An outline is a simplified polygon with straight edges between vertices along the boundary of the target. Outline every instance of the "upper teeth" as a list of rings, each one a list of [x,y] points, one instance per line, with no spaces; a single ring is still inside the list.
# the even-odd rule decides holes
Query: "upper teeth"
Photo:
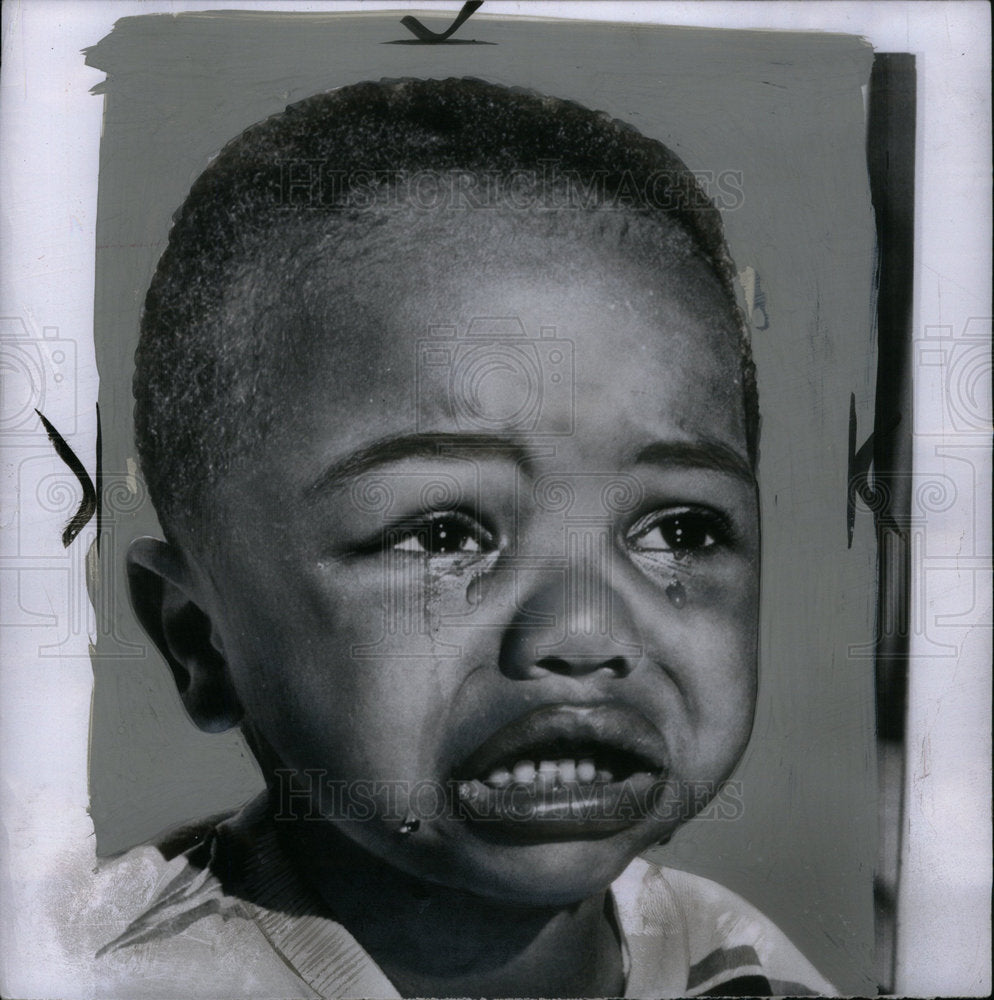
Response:
[[[586,758],[579,759],[543,760],[539,762],[537,768],[534,761],[525,759],[518,761],[511,770],[503,766],[495,767],[486,779],[486,784],[500,789],[512,783],[529,784],[536,784],[542,787],[559,787],[573,782],[590,783],[596,780],[608,782],[613,781],[613,773],[605,768],[598,768],[593,760]]]

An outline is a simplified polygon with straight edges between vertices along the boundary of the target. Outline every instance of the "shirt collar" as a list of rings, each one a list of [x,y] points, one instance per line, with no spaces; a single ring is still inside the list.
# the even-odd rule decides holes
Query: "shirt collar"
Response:
[[[374,997],[392,1000],[400,996],[393,984],[353,936],[329,915],[326,905],[299,877],[279,843],[270,815],[265,793],[218,827],[210,865],[226,892],[248,902],[256,923],[276,952],[318,996],[342,998]],[[621,945],[626,997],[680,995],[685,985],[688,962],[687,937],[679,908],[658,869],[636,858],[611,886],[608,895]]]

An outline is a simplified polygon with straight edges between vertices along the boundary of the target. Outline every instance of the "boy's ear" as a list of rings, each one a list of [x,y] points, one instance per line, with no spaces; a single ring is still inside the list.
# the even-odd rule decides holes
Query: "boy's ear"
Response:
[[[178,549],[166,542],[148,537],[133,540],[127,555],[127,574],[132,605],[140,623],[168,663],[187,712],[198,727],[208,732],[219,732],[232,728],[241,720],[243,711],[232,684],[224,652],[211,619],[198,600],[188,564]]]

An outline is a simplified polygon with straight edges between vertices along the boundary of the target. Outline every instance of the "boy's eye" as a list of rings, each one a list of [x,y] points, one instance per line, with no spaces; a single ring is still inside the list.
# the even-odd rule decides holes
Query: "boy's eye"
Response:
[[[420,521],[395,527],[389,534],[389,547],[395,551],[438,557],[465,555],[474,556],[494,551],[498,546],[493,536],[474,519],[461,512],[436,512]]]
[[[637,551],[674,553],[678,555],[687,554],[702,554],[715,547],[728,541],[729,531],[723,518],[713,512],[688,508],[682,508],[641,521],[628,536],[628,545]]]

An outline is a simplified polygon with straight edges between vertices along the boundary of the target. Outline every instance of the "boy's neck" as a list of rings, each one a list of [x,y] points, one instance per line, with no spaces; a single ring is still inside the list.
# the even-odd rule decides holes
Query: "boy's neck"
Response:
[[[403,996],[620,996],[624,990],[620,940],[607,891],[567,907],[535,908],[509,904],[412,878],[375,858],[327,823],[279,824],[280,841],[298,870],[306,870],[308,884],[318,892],[337,920],[354,936]]]

